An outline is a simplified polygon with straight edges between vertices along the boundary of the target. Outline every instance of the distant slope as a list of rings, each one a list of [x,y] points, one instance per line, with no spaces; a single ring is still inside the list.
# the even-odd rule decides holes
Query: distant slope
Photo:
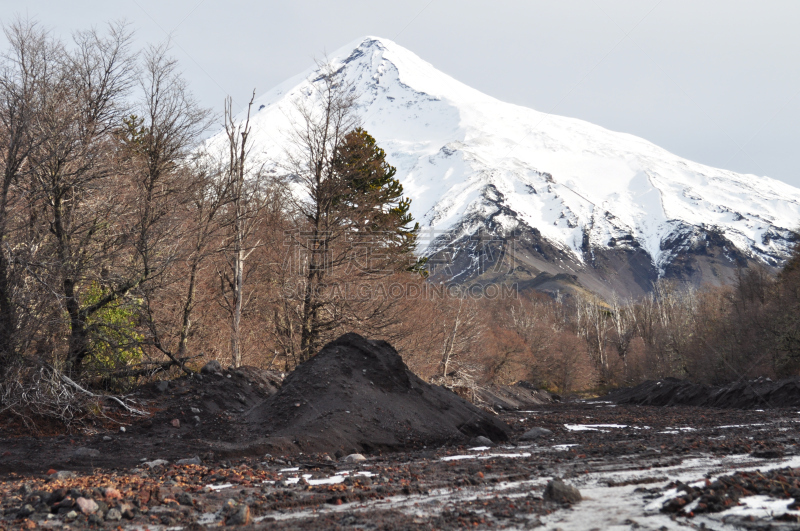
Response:
[[[535,289],[550,282],[550,291],[578,286],[597,292],[635,296],[648,291],[657,278],[673,278],[696,284],[729,282],[737,268],[762,263],[775,268],[789,255],[794,230],[800,223],[800,190],[773,179],[712,168],[680,158],[639,137],[610,131],[580,120],[550,115],[496,100],[449,77],[404,48],[386,39],[366,37],[338,50],[329,57],[357,87],[364,126],[386,151],[412,201],[412,214],[424,227],[420,251],[434,258],[436,279],[468,282],[501,280],[528,283]],[[279,172],[299,99],[309,98],[317,70],[313,68],[259,97],[252,123],[258,156]],[[502,246],[507,253],[493,273],[475,264],[497,264],[497,256],[480,255],[487,246]],[[477,235],[495,243],[475,245]],[[539,277],[565,275],[569,282]]]

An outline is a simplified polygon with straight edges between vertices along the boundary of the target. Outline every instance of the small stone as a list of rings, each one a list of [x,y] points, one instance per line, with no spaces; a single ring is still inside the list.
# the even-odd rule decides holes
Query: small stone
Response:
[[[75,473],[71,471],[67,471],[61,470],[63,471],[59,471],[52,475],[54,478],[59,480],[66,479],[74,478],[75,477]]]
[[[180,426],[180,420],[178,419],[174,419],[171,421],[171,425],[176,428],[179,428]]]
[[[78,514],[76,511],[72,510],[65,515],[65,519],[68,520],[73,520],[77,518]]]
[[[193,407],[191,407],[190,410],[192,413],[199,414],[201,412],[199,408]]]
[[[251,520],[250,508],[246,504],[242,504],[237,508],[231,514],[226,521],[226,525],[246,525],[250,524]]]
[[[159,466],[163,466],[168,464],[168,461],[163,459],[154,459],[156,460],[146,462],[143,464],[147,466],[147,467],[151,469]]]
[[[177,494],[176,499],[180,505],[188,506],[192,506],[194,501],[193,497],[188,492],[184,492]]]
[[[109,436],[107,436],[107,435],[103,437],[103,441],[107,441],[106,442],[113,440],[113,438]]]
[[[201,422],[201,418],[199,416],[195,415],[193,418],[193,420],[197,423],[195,424],[200,424]]]
[[[546,485],[544,496],[545,500],[560,502],[575,503],[581,501],[582,497],[579,490],[572,486],[565,484],[561,479],[553,479]]]
[[[80,447],[75,450],[73,456],[81,458],[94,458],[100,456],[100,451],[98,450],[84,447]]]
[[[65,509],[65,511],[61,511],[62,513],[66,512],[70,509],[75,505],[75,501],[71,496],[66,496],[53,506],[55,508],[59,510]]]
[[[107,500],[122,499],[122,493],[117,489],[112,487],[108,487],[104,489],[104,495]]]
[[[98,504],[92,499],[88,499],[83,497],[78,497],[76,500],[76,504],[82,513],[88,515],[95,513],[99,508]]]
[[[535,439],[552,435],[552,431],[548,429],[539,427],[534,427],[523,434],[520,438],[520,440],[525,441],[535,440]]]
[[[199,457],[200,456],[193,456],[195,457],[185,459],[181,459],[176,462],[176,464],[181,465],[201,465],[202,463]]]
[[[107,513],[105,517],[106,521],[117,521],[121,520],[122,516],[122,513],[116,508],[111,508]]]
[[[356,462],[365,461],[366,457],[361,454],[358,453],[354,453],[349,455],[344,458],[344,461],[349,462]]]
[[[216,360],[211,360],[204,365],[201,369],[201,374],[209,374],[207,375],[216,374],[221,374],[222,372],[221,364]]]
[[[134,508],[131,504],[127,503],[121,503],[118,508],[122,516],[127,519],[131,519],[135,518]]]
[[[495,446],[494,442],[488,438],[484,436],[478,436],[469,441],[469,445],[475,447],[491,447]]]
[[[125,433],[126,432],[126,428],[123,426],[122,425],[119,429],[119,430],[121,433]]]
[[[34,513],[35,509],[34,508],[31,504],[24,504],[17,512],[17,518],[24,518],[29,516]]]

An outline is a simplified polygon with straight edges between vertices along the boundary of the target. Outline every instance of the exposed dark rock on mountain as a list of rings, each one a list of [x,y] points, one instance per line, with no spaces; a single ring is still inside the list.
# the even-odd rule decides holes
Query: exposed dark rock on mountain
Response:
[[[800,190],[777,180],[713,168],[681,158],[645,140],[571,118],[550,115],[497,100],[460,83],[390,40],[367,36],[331,54],[331,63],[354,88],[363,125],[385,150],[410,200],[412,216],[422,224],[419,252],[429,256],[435,282],[466,284],[500,282],[549,293],[591,292],[607,296],[636,297],[651,291],[657,279],[666,278],[694,285],[731,283],[737,268],[758,264],[778,269],[789,255],[800,214]],[[252,118],[253,142],[267,169],[280,173],[287,146],[275,139],[287,139],[298,103],[314,104],[313,84],[320,82],[319,68],[312,69],[272,90],[254,102],[260,111]],[[503,269],[485,269],[499,262]]]

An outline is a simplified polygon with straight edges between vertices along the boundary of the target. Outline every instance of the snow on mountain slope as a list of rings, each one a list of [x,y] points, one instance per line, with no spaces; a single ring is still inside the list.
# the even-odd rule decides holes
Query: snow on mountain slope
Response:
[[[453,79],[394,42],[367,36],[333,53],[329,59],[353,83],[359,94],[358,105],[364,126],[386,151],[389,162],[396,166],[406,194],[412,198],[412,214],[431,235],[451,230],[455,237],[471,234],[489,218],[507,230],[536,228],[551,243],[585,263],[587,249],[604,248],[631,241],[648,253],[655,269],[662,272],[680,250],[664,243],[699,236],[704,230],[720,233],[744,255],[777,266],[790,250],[791,231],[800,224],[800,190],[773,179],[712,168],[678,157],[641,138],[611,131],[580,120],[556,116],[496,100]],[[269,165],[283,159],[293,121],[297,120],[296,102],[312,95],[311,85],[319,74],[315,67],[257,98],[252,119],[254,152]],[[442,242],[423,239],[427,254],[436,251]]]

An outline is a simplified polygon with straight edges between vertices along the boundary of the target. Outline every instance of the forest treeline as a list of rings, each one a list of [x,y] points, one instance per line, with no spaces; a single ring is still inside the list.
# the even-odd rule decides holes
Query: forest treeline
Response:
[[[744,377],[793,375],[800,366],[800,269],[797,252],[778,277],[758,268],[741,272],[736,286],[695,291],[664,282],[642,301],[628,302],[505,291],[507,297],[477,298],[454,289],[426,290],[425,261],[415,255],[418,226],[410,215],[410,204],[383,150],[360,123],[352,87],[327,64],[308,98],[296,110],[284,160],[264,163],[250,137],[250,108],[236,118],[230,98],[218,114],[197,104],[166,44],[135,51],[126,25],[76,32],[70,42],[61,42],[34,22],[20,19],[4,28],[9,44],[0,61],[0,408],[30,421],[39,415],[67,421],[80,416],[79,397],[93,397],[98,388],[119,393],[145,379],[193,372],[208,359],[289,372],[337,334],[353,331],[394,343],[411,368],[426,379],[456,388],[529,381],[563,393],[636,383],[646,378],[677,376],[713,383]],[[208,142],[203,136],[216,129],[223,131]]]
[[[111,25],[106,32],[78,32],[71,43],[61,43],[33,22],[19,21],[5,28],[10,45],[0,64],[0,139],[2,179],[0,202],[0,372],[42,367],[73,380],[116,383],[175,367],[190,374],[189,361],[216,357],[233,366],[251,363],[289,369],[314,354],[327,339],[347,328],[392,339],[403,335],[400,315],[387,300],[346,297],[340,288],[346,284],[369,286],[422,281],[422,263],[414,255],[417,227],[409,213],[410,204],[384,152],[360,125],[351,88],[332,69],[315,85],[316,93],[297,109],[293,129],[287,133],[288,150],[277,171],[259,161],[250,140],[250,107],[237,119],[228,98],[219,117],[197,104],[165,45],[134,51],[125,25]],[[222,121],[222,134],[204,143],[201,136]]]
[[[635,301],[603,300],[592,297],[555,297],[534,293],[522,294],[515,300],[465,299],[460,311],[452,310],[447,326],[460,319],[464,332],[454,342],[452,372],[442,371],[443,365],[434,357],[413,358],[412,367],[430,378],[446,381],[451,385],[468,386],[487,383],[506,384],[527,381],[560,393],[585,391],[596,392],[616,387],[634,385],[646,380],[675,377],[711,385],[719,385],[743,379],[792,377],[800,374],[800,248],[796,248],[791,258],[777,275],[765,268],[755,267],[739,271],[734,285],[694,289],[672,281],[660,280],[649,295]]]

